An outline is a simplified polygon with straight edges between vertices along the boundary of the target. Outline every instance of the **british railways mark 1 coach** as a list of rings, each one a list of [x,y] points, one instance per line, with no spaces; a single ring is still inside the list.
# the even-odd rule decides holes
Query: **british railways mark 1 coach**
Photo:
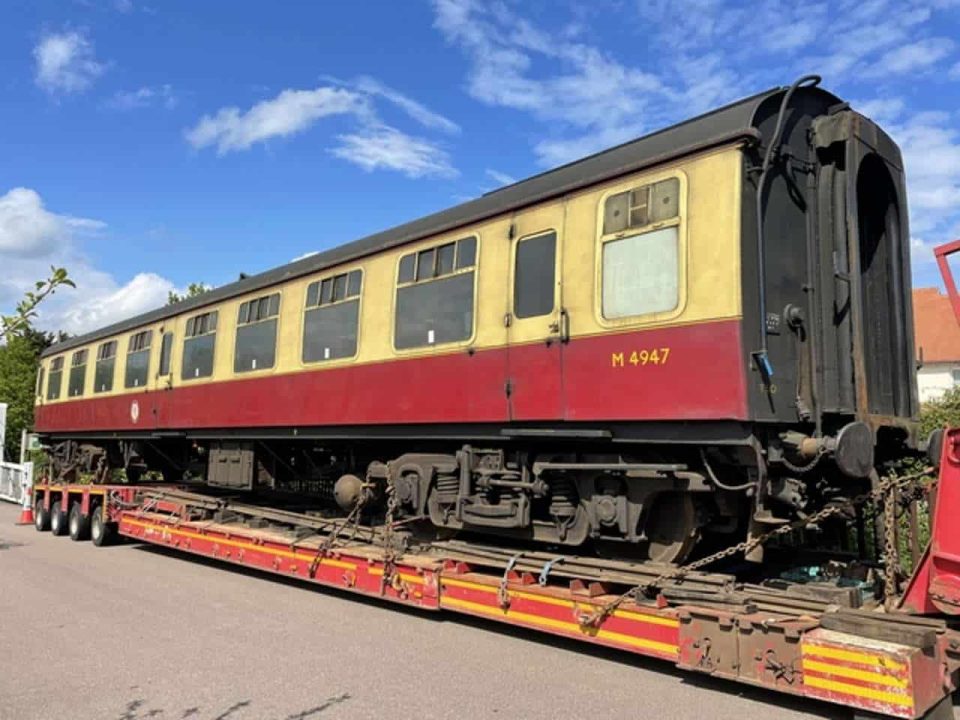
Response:
[[[808,77],[431,215],[59,344],[45,352],[37,385],[37,428],[53,451],[52,473],[60,479],[86,471],[102,481],[122,468],[133,482],[147,470],[179,482],[187,472],[211,485],[253,490],[263,487],[317,487],[347,511],[362,502],[372,512],[393,497],[396,512],[440,529],[567,545],[591,544],[605,551],[680,563],[705,539],[737,540],[861,492],[883,462],[915,443],[916,408],[904,174],[899,149],[881,129]]]

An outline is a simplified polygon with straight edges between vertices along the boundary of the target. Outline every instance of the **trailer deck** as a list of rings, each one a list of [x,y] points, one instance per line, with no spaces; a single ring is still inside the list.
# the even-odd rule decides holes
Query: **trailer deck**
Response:
[[[259,505],[169,486],[38,484],[34,489],[37,528],[45,529],[58,511],[63,518],[86,518],[70,537],[84,540],[97,513],[102,526],[126,538],[426,610],[461,613],[668,661],[683,669],[846,706],[858,711],[904,718],[952,718],[950,699],[960,671],[960,632],[944,618],[860,609],[852,593],[842,589],[812,589],[787,583],[773,586],[740,582],[730,574],[695,571],[671,578],[668,566],[575,556],[554,556],[543,551],[482,545],[456,539],[419,543],[415,536],[388,525],[366,526],[351,518],[326,518],[316,514]],[[951,434],[939,480],[942,489],[960,487],[960,460],[951,453],[960,436]],[[929,571],[921,568],[910,587],[913,597]],[[949,555],[949,543],[934,543],[937,558]],[[657,591],[647,594],[636,591],[654,583]],[[934,525],[948,522],[938,515]]]

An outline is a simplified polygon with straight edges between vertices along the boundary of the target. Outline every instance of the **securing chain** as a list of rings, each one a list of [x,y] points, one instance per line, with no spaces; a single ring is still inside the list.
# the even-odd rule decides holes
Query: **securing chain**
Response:
[[[645,584],[632,588],[592,613],[577,613],[577,619],[582,627],[597,628],[627,600],[653,596],[665,582],[680,579],[695,570],[740,553],[746,554],[772,539],[820,522],[836,515],[844,514],[869,501],[877,502],[889,499],[890,511],[884,513],[885,581],[885,602],[889,603],[896,594],[897,552],[895,534],[894,502],[897,491],[919,479],[930,475],[934,468],[926,467],[922,471],[902,476],[891,475],[879,482],[876,487],[845,502],[826,506],[814,514],[780,526],[766,533],[755,536],[699,559],[661,574]]]
[[[825,449],[821,447],[817,451],[813,458],[808,464],[800,466],[794,464],[784,455],[780,457],[780,462],[791,471],[797,473],[803,473],[807,472],[815,467],[826,453]]]
[[[380,591],[382,596],[385,592],[386,588],[393,583],[396,562],[398,553],[394,545],[394,519],[395,513],[399,506],[395,485],[392,478],[388,475],[386,490],[386,497],[387,501],[384,522],[385,527],[383,535],[384,553],[384,561],[383,574],[381,578]]]
[[[893,600],[897,593],[897,576],[899,565],[899,556],[896,539],[896,519],[897,489],[892,487],[884,494],[883,518],[884,530],[884,603],[888,610],[893,605]]]
[[[331,550],[339,544],[341,534],[347,526],[352,525],[352,531],[348,542],[355,537],[358,530],[363,508],[367,501],[369,495],[364,491],[367,486],[363,485],[357,501],[351,512],[336,525],[319,546],[308,570],[308,577],[314,578],[322,560],[328,556]],[[296,543],[291,545],[291,550],[296,550]]]

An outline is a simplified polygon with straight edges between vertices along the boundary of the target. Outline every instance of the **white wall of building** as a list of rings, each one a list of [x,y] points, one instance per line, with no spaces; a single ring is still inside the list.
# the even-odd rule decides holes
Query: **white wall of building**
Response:
[[[938,399],[949,389],[960,383],[960,364],[950,363],[927,363],[917,372],[917,378],[920,402],[925,402]]]

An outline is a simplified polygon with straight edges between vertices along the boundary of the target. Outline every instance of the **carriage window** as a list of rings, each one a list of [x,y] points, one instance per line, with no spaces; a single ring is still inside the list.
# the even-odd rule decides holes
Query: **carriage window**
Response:
[[[149,363],[153,330],[144,330],[129,337],[126,360],[124,387],[129,388],[137,388],[146,386],[149,373]]]
[[[625,231],[631,228],[637,228],[677,217],[679,212],[679,180],[675,177],[660,182],[643,186],[610,196],[605,202],[604,206],[603,235]]]
[[[450,274],[454,268],[455,245],[450,243],[437,248],[436,267],[437,275],[443,275]]]
[[[552,231],[520,240],[516,249],[514,281],[514,313],[517,318],[527,318],[545,315],[553,313],[555,297],[556,247],[556,233]]]
[[[64,360],[64,356],[60,356],[53,359],[50,364],[50,370],[47,382],[47,391],[46,400],[55,400],[60,397]]]
[[[71,366],[68,384],[68,397],[75,397],[83,395],[84,390],[88,350],[84,349],[73,353],[71,360]]]
[[[280,294],[276,293],[241,303],[238,313],[238,324],[235,342],[234,369],[236,373],[273,368],[275,361],[277,338],[277,317],[279,312]]]
[[[187,321],[181,368],[181,377],[185,380],[213,375],[213,369],[215,342],[218,316],[218,311],[212,311],[192,317]]]
[[[320,281],[313,282],[308,286],[304,324],[302,358],[305,363],[352,357],[356,355],[359,319],[359,309],[362,280],[362,270],[356,270]],[[329,283],[332,288],[329,298],[325,299],[322,290],[323,283]]]
[[[473,326],[475,265],[476,259],[476,237],[470,237],[404,256],[401,260],[398,275],[394,344],[398,350],[466,340],[472,334]]]
[[[614,319],[667,311],[675,309],[679,302],[679,241],[678,226],[669,227],[607,241],[602,248],[602,314],[605,319]]]
[[[44,383],[44,368],[41,364],[38,369],[36,382],[36,386],[35,390],[37,398],[42,398]]]
[[[98,348],[97,353],[97,359],[95,368],[94,393],[107,392],[113,390],[115,364],[117,345],[117,341],[113,340],[101,344]]]
[[[458,241],[456,252],[457,258],[456,265],[457,269],[469,268],[475,266],[476,254],[476,245],[477,241],[476,237],[468,237]]]
[[[164,376],[169,375],[171,371],[170,367],[173,342],[173,332],[167,332],[162,335],[159,363],[158,376]]]
[[[416,254],[410,254],[401,258],[398,274],[398,283],[406,283],[414,280],[414,270],[416,263]]]

